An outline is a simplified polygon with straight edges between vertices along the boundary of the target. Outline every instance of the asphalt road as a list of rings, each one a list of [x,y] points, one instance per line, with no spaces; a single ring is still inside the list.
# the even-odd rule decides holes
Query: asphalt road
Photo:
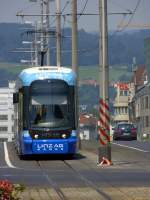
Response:
[[[118,141],[112,143],[112,158],[113,166],[102,167],[97,165],[97,147],[100,145],[96,142],[93,143],[89,142],[82,142],[82,148],[73,160],[68,159],[64,157],[54,157],[50,156],[42,157],[33,157],[27,160],[20,160],[15,151],[13,143],[0,143],[0,179],[8,179],[15,183],[21,183],[25,185],[29,188],[49,188],[53,189],[55,199],[77,199],[77,196],[73,194],[78,192],[78,199],[93,199],[93,194],[95,199],[105,199],[109,200],[114,199],[114,200],[121,199],[144,199],[142,200],[150,199],[150,143],[142,143],[135,141]],[[27,196],[22,199],[29,199]],[[36,191],[32,192],[36,195]],[[50,200],[54,198],[46,198]],[[55,197],[57,193],[58,198]]]

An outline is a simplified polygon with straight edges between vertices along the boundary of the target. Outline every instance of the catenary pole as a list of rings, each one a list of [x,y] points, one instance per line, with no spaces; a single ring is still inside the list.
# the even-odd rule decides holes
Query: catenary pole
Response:
[[[34,40],[35,46],[34,44],[35,48],[35,65],[38,66],[38,45],[37,32],[37,22],[35,22],[35,36]]]
[[[79,117],[79,108],[78,91],[78,87],[79,83],[77,82],[79,82],[78,78],[79,80],[78,64],[78,51],[77,34],[78,30],[77,23],[77,0],[72,0],[72,28],[72,69],[76,74],[77,79],[76,84],[77,85],[76,89],[77,103],[76,101],[77,107],[76,105],[77,111],[76,109],[77,117],[77,121],[76,119],[77,123],[76,124],[77,128],[77,132],[79,133],[79,129],[78,127],[79,121],[78,123]],[[79,149],[81,149],[81,142],[80,133],[79,136]]]
[[[50,13],[50,0],[46,0],[46,30],[47,28],[46,32],[47,32],[46,36],[47,50],[47,65],[50,66],[50,44],[49,46],[50,43],[50,39],[49,30],[50,26],[49,28],[49,23],[50,19],[49,21]]]
[[[99,63],[100,75],[100,92],[99,111],[99,118],[98,123],[99,139],[100,145],[98,151],[98,163],[102,165],[102,164],[106,164],[110,165],[111,163],[111,153],[110,134],[110,124],[109,105],[109,75],[108,56],[108,33],[107,14],[107,0],[99,0],[99,12],[100,16],[99,20],[100,30],[100,39],[99,44],[100,50],[99,55],[99,59],[100,65]]]
[[[44,53],[45,55],[44,48],[44,32],[43,34],[44,25],[43,20],[44,22],[43,15],[43,8],[44,10],[43,6],[44,8],[44,4],[43,0],[41,0],[40,7],[41,5],[41,66],[45,65],[44,64]]]
[[[56,24],[57,22],[56,29],[56,39],[57,53],[57,66],[59,66],[60,68],[61,64],[61,9],[60,0],[56,0],[56,19],[57,17]]]
[[[72,67],[73,71],[77,73],[78,76],[78,65],[77,61],[78,63],[77,52],[77,0],[72,0]]]

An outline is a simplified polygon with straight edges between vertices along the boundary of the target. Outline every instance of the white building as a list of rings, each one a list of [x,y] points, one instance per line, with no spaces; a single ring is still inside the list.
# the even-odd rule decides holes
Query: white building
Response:
[[[113,107],[114,105],[114,111],[115,109],[114,116],[114,122],[115,124],[119,122],[129,122],[129,112],[128,107],[130,96],[131,96],[130,93],[129,83],[119,82],[114,85],[114,86],[116,89],[117,93],[114,104]]]
[[[10,83],[9,81],[8,87],[1,87],[0,90],[0,140],[12,141],[12,140],[14,136],[14,113],[13,98],[13,94],[15,91],[15,83],[16,82],[12,81]]]

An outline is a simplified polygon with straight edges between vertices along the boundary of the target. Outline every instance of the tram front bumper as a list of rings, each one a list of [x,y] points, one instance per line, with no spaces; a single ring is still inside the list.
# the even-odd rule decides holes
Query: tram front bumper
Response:
[[[63,140],[29,140],[24,140],[24,142],[22,144],[22,152],[24,155],[30,154],[28,155],[35,154],[72,154],[76,153],[77,147],[77,138],[69,138],[71,139]]]

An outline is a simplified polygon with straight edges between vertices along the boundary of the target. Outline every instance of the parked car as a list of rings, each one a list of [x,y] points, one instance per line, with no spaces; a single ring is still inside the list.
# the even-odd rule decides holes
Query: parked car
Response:
[[[122,123],[118,123],[114,129],[113,138],[114,140],[121,139],[125,139],[123,138],[130,139],[136,139],[137,137],[137,128],[133,125],[135,124],[124,122],[120,122]]]

